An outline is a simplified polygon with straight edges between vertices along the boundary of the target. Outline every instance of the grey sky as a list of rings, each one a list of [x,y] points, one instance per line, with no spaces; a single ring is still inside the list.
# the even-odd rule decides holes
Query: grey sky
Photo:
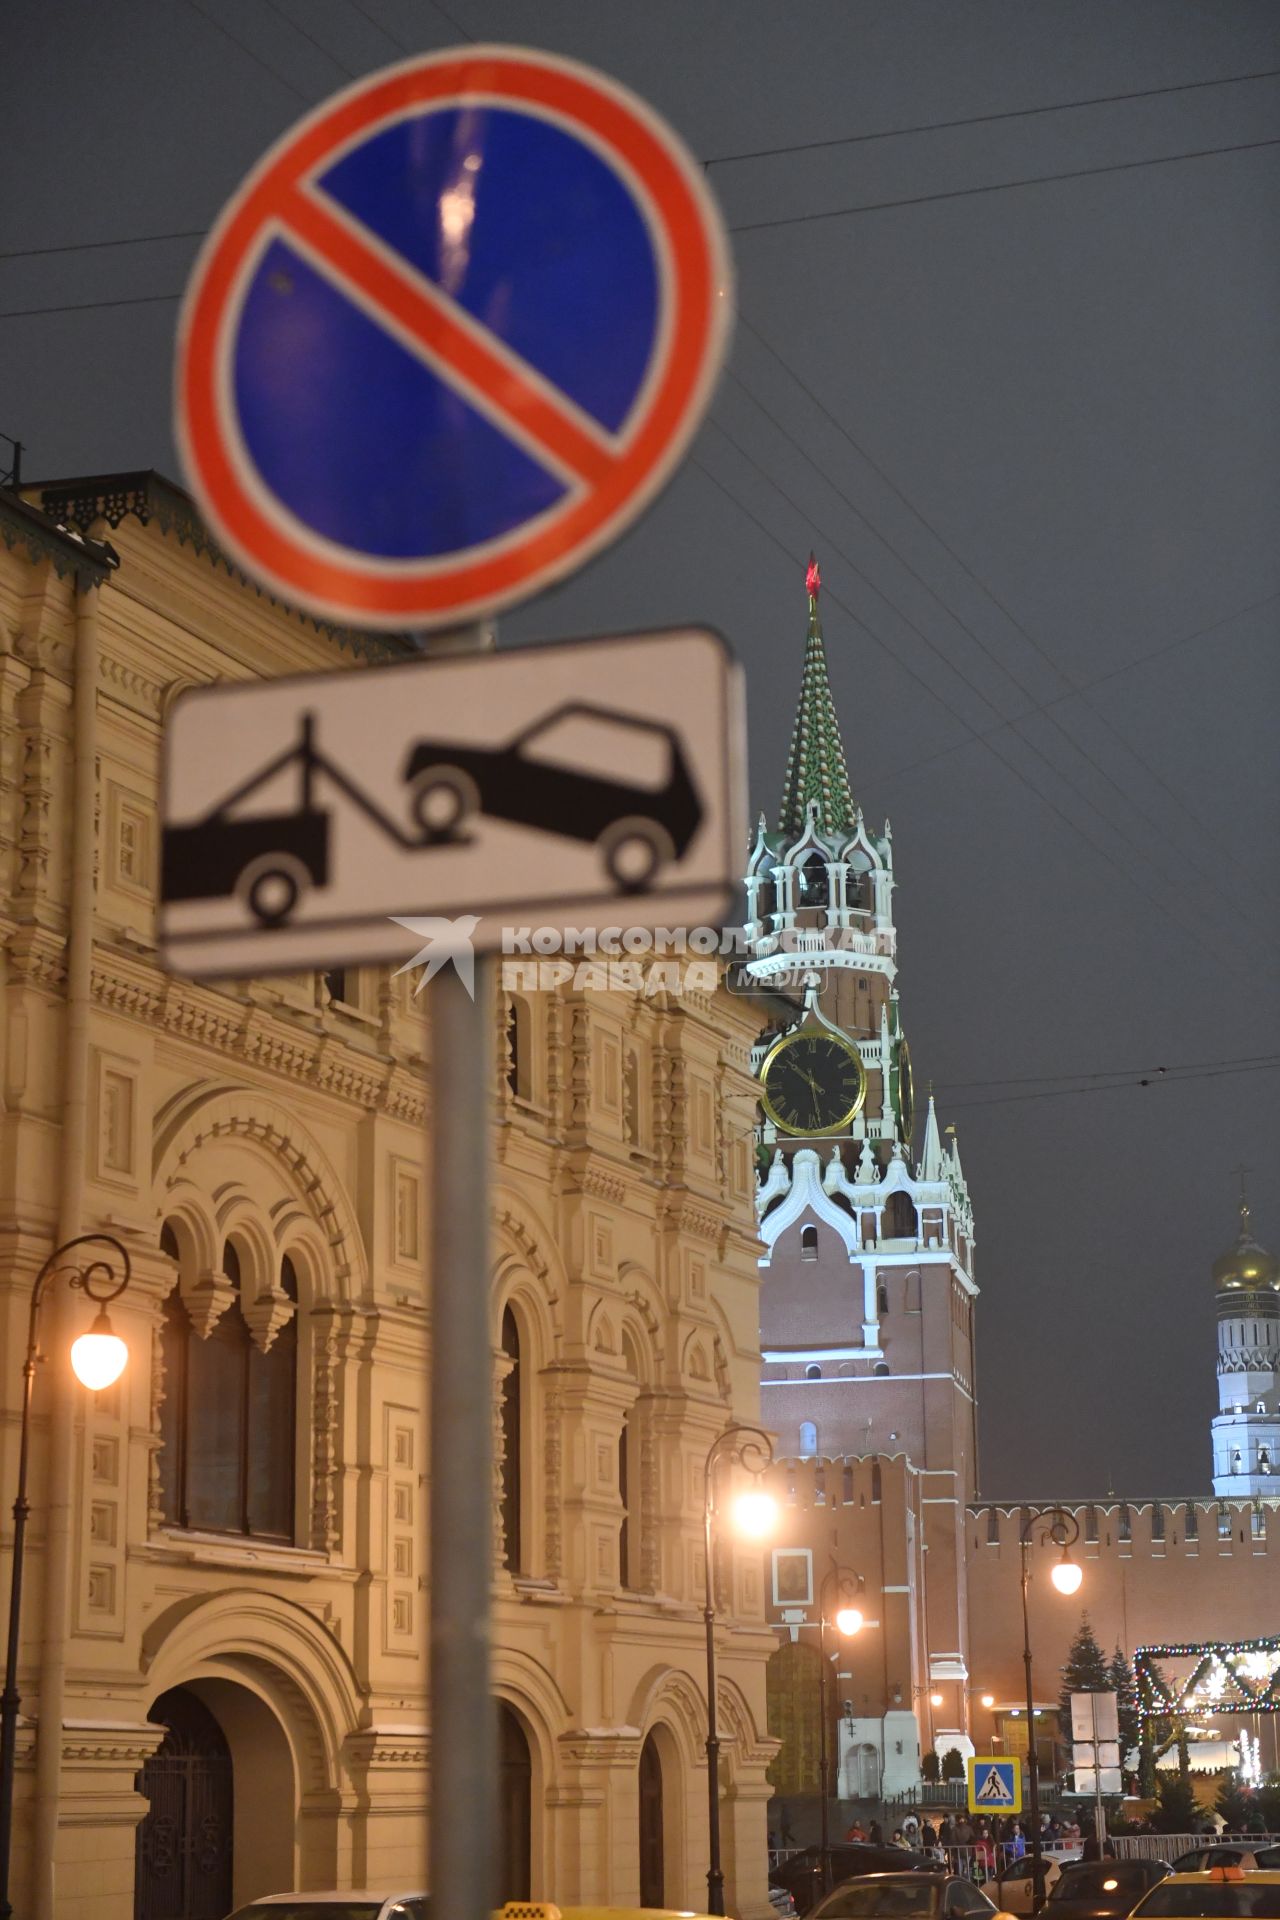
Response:
[[[1275,1071],[1253,1069],[1083,1095],[999,1082],[1277,1057],[1277,408],[1280,77],[1191,89],[1188,83],[1280,70],[1280,10],[1265,0],[1022,0],[770,5],[761,0],[449,0],[360,0],[46,0],[6,18],[6,174],[0,252],[203,229],[248,166],[299,113],[356,74],[466,36],[544,46],[597,64],[646,96],[706,159],[1169,87],[1183,91],[709,167],[735,238],[741,317],[730,372],[687,466],[644,522],[577,579],[503,621],[504,641],[699,619],[726,632],[749,671],[754,804],[775,809],[804,643],[803,563],[812,544],[822,562],[828,651],[858,798],[894,828],[903,1011],[919,1074],[957,1123],[977,1211],[984,1492],[1206,1491],[1215,1342],[1208,1264],[1235,1233],[1233,1166],[1249,1163],[1258,1235],[1280,1241]],[[194,241],[0,259],[0,313],[86,302],[83,311],[0,318],[0,430],[23,437],[31,476],[177,465],[168,428],[173,301],[98,306],[181,290]],[[1052,174],[1079,176],[995,193],[965,190]],[[1248,149],[1150,166],[1129,163],[1226,147]]]

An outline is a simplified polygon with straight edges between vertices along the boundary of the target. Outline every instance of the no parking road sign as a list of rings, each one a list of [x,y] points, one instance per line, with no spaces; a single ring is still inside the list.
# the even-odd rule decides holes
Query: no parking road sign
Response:
[[[1014,1814],[1022,1811],[1021,1763],[1019,1759],[1002,1756],[971,1756],[967,1757],[968,1805],[970,1812]]]
[[[177,428],[187,472],[204,515],[245,569],[293,603],[345,622],[394,628],[453,625],[532,595],[617,536],[667,480],[705,410],[727,341],[732,302],[727,239],[699,170],[672,131],[629,91],[571,60],[515,48],[480,46],[415,59],[362,80],[303,118],[259,163],[227,206],[201,252],[183,305],[176,377]]]

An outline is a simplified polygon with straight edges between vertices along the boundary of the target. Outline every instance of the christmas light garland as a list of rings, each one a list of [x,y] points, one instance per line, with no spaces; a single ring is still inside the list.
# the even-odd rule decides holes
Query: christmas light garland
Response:
[[[1186,1717],[1200,1712],[1227,1713],[1280,1713],[1280,1637],[1272,1636],[1239,1641],[1210,1643],[1174,1643],[1143,1645],[1135,1649],[1132,1664],[1139,1697],[1137,1710],[1141,1720]],[[1195,1658],[1197,1666],[1183,1685],[1174,1692],[1150,1663],[1163,1659]],[[1257,1656],[1259,1668],[1252,1676],[1240,1673],[1232,1663]],[[1195,1697],[1211,1694],[1204,1681],[1219,1674],[1223,1677],[1202,1708],[1193,1704]],[[1231,1683],[1239,1696],[1234,1704],[1221,1698]]]

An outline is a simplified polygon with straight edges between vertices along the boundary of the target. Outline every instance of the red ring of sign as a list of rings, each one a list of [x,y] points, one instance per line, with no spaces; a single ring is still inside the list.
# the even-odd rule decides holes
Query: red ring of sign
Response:
[[[264,157],[226,208],[200,254],[183,306],[176,370],[177,431],[184,462],[199,503],[219,537],[250,573],[272,584],[285,598],[336,619],[392,628],[447,624],[529,597],[615,537],[666,480],[700,420],[725,351],[732,307],[728,250],[718,212],[675,136],[631,94],[578,64],[511,48],[484,47],[407,62],[357,84],[304,119]],[[259,236],[335,149],[406,109],[476,96],[542,108],[576,124],[642,182],[658,220],[670,263],[664,360],[650,377],[642,414],[629,424],[619,453],[585,492],[541,519],[536,530],[483,559],[425,563],[390,573],[307,546],[252,496],[224,420],[218,392],[219,356],[231,306]]]

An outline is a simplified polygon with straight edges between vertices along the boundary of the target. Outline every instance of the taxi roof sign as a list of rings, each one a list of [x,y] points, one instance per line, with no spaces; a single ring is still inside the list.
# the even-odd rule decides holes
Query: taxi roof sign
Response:
[[[733,303],[729,241],[701,169],[668,125],[631,91],[579,62],[522,47],[477,45],[420,56],[364,77],[305,115],[255,166],[219,215],[193,270],[179,324],[175,388],[176,433],[193,493],[217,537],[249,574],[295,605],[348,624],[399,629],[456,625],[533,596],[616,538],[668,480],[705,412],[727,348]]]
[[[1005,1756],[970,1755],[967,1760],[968,1807],[971,1812],[996,1812],[1004,1814],[1019,1814],[1022,1809],[1022,1781],[1020,1760]]]

